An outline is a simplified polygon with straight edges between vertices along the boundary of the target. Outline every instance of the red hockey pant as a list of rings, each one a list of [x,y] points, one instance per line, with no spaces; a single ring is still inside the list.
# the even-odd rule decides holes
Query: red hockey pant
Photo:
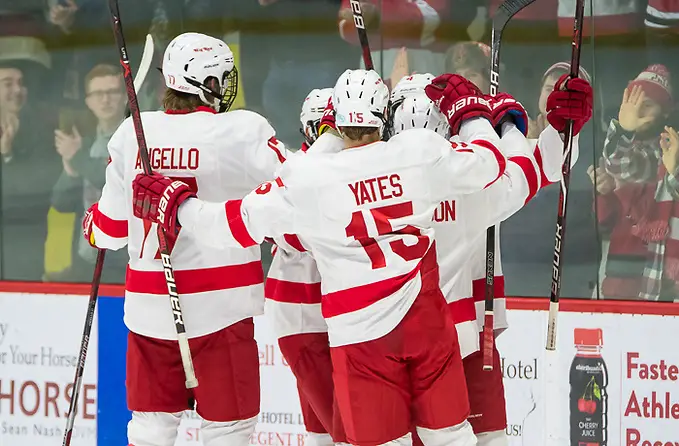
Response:
[[[463,422],[469,414],[469,405],[463,367],[455,328],[448,314],[445,301],[437,288],[420,294],[403,320],[389,334],[371,341],[331,348],[336,398],[349,442],[363,446],[379,445],[406,435],[415,426],[431,429],[439,429],[457,425]]]
[[[128,339],[126,384],[128,407],[131,411],[176,413],[190,408],[189,400],[194,399],[197,404],[197,413],[206,420],[223,422],[248,419],[258,414],[260,402],[259,379],[259,355],[254,336],[253,319],[249,318],[216,332],[189,340],[196,376],[200,385],[194,389],[185,389],[185,378],[177,341],[160,340],[130,333]]]
[[[327,333],[303,333],[280,338],[278,342],[282,353],[296,378],[303,417],[307,431],[315,433],[329,433],[335,442],[346,442],[344,430],[334,399],[334,387],[332,379],[332,365]]]

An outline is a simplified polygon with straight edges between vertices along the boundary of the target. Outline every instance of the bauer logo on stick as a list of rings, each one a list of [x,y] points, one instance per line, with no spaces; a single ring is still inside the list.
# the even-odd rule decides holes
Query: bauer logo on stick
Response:
[[[352,10],[354,14],[354,23],[357,28],[361,29],[365,29],[365,26],[360,3],[358,0],[351,0],[351,4]]]

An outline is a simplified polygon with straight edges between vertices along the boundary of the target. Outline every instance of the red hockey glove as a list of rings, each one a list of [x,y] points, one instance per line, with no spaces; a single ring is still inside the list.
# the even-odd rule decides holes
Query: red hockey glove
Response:
[[[491,102],[492,114],[492,123],[497,132],[501,137],[502,124],[505,122],[513,122],[519,130],[526,136],[528,129],[528,116],[522,104],[515,100],[512,96],[507,93],[499,93],[494,97],[487,96]]]
[[[564,132],[567,127],[568,120],[573,120],[573,136],[577,135],[587,121],[591,120],[593,105],[593,90],[590,84],[586,80],[579,78],[570,79],[568,74],[564,74],[559,79],[555,85],[554,90],[548,97],[546,106],[548,122],[559,132]]]
[[[457,134],[462,123],[465,120],[477,117],[482,117],[487,119],[492,122],[490,110],[490,105],[476,85],[461,76],[454,74],[444,74],[432,80],[432,83],[425,87],[425,94],[436,104],[439,109],[447,118],[453,135]]]
[[[158,223],[170,237],[176,236],[180,228],[177,217],[178,208],[186,199],[197,196],[186,183],[170,179],[159,174],[146,175],[140,174],[135,177],[132,184],[133,192],[133,212],[136,217]]]
[[[326,132],[327,130],[331,129],[336,131],[337,130],[335,122],[335,112],[334,107],[332,101],[332,97],[330,97],[327,104],[320,122],[319,130],[318,135],[319,136]]]
[[[86,211],[82,222],[83,236],[89,243],[92,247],[96,247],[93,231],[93,219],[94,213],[98,206],[96,202]]]

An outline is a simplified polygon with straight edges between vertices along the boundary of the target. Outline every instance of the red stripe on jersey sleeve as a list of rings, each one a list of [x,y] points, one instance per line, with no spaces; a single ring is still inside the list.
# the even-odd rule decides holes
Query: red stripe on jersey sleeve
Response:
[[[100,211],[96,203],[93,208],[93,222],[95,226],[108,236],[114,238],[124,238],[128,236],[128,222],[125,220],[115,220],[110,218]]]
[[[286,159],[281,152],[278,146],[279,142],[278,141],[275,137],[271,137],[268,141],[267,144],[270,149],[274,151],[280,163],[282,163],[286,161]]]
[[[543,161],[539,147],[537,142],[534,152],[534,156],[538,165],[540,173],[540,188],[545,187],[552,183],[549,181],[544,172],[544,168]]]
[[[234,238],[242,247],[246,248],[257,244],[253,238],[250,235],[243,221],[241,212],[242,200],[230,200],[225,203],[225,209],[228,226]]]
[[[301,242],[297,235],[291,234],[285,234],[284,237],[285,241],[293,248],[298,251],[302,252],[306,252],[307,251]]]
[[[472,281],[473,290],[472,292],[475,302],[485,301],[485,289],[486,283],[484,278],[478,279]],[[494,298],[505,298],[505,283],[504,276],[500,276],[496,275],[494,278]]]
[[[497,177],[490,182],[485,187],[492,185],[498,178],[503,175],[506,169],[506,159],[500,150],[488,141],[484,140],[475,140],[470,143],[475,145],[483,147],[488,149],[495,155],[498,165],[499,169]]]
[[[538,190],[538,174],[533,163],[532,163],[530,159],[524,156],[515,156],[510,158],[509,157],[509,161],[514,163],[518,165],[521,169],[524,174],[529,188],[529,192],[527,197],[524,203],[528,203],[536,194]]]
[[[283,303],[300,304],[320,304],[322,297],[320,283],[304,283],[282,280],[269,277],[265,283],[265,297],[274,301]]]

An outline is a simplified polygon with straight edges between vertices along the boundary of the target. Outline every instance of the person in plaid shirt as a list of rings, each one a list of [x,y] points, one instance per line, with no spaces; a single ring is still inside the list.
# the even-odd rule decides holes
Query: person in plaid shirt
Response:
[[[648,300],[674,300],[679,294],[679,236],[679,177],[676,155],[679,145],[674,130],[664,125],[673,106],[673,102],[669,71],[662,65],[651,65],[636,77],[625,90],[618,118],[611,121],[604,148],[605,168],[621,185],[628,183],[655,184],[655,187],[647,187],[641,200],[646,206],[645,213],[631,229],[632,234],[647,244],[648,250],[639,297]],[[658,143],[658,136],[662,131],[661,144]]]

